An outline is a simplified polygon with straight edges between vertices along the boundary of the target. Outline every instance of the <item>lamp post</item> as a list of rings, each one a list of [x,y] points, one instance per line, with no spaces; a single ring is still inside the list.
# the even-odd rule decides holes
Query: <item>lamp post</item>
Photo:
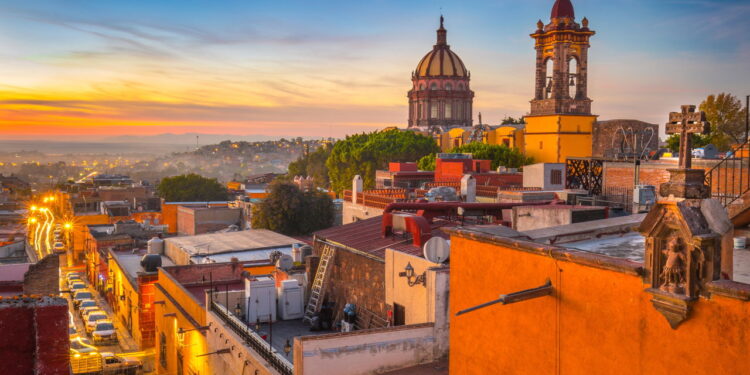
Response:
[[[288,357],[290,352],[291,352],[292,348],[289,339],[287,339],[283,349],[286,356]]]

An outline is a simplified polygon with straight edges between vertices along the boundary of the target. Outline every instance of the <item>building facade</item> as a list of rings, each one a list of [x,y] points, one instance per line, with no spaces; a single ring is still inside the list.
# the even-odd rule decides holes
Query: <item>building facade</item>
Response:
[[[472,125],[472,104],[474,93],[469,87],[470,74],[459,57],[452,51],[447,43],[447,31],[443,25],[443,17],[441,16],[440,27],[437,31],[437,41],[432,50],[423,57],[412,74],[412,89],[408,92],[409,102],[409,127],[419,127],[426,131],[439,126],[448,127],[466,127]]]

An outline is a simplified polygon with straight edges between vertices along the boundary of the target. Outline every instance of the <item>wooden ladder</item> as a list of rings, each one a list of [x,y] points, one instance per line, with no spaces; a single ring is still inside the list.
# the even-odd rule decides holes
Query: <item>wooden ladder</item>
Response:
[[[325,286],[330,276],[330,264],[335,254],[335,249],[333,246],[325,244],[321,256],[312,285],[310,295],[303,319],[303,322],[311,323],[313,316],[319,312],[323,299],[325,291]]]

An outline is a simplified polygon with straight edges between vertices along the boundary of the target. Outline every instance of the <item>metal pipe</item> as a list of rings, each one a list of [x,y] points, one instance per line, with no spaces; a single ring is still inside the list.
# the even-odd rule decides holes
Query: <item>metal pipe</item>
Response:
[[[552,286],[551,281],[547,279],[546,283],[541,286],[504,295],[501,295],[498,299],[488,302],[469,308],[460,311],[455,314],[457,316],[495,304],[500,303],[504,305],[549,295],[552,293]]]

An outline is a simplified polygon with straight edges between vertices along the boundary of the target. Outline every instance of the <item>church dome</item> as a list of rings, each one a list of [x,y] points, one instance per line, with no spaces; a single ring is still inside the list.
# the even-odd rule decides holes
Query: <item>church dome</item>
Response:
[[[422,58],[417,66],[415,73],[417,77],[468,77],[468,73],[462,61],[457,54],[450,50],[450,46],[447,45],[446,38],[447,31],[443,26],[443,18],[441,15],[441,20],[440,27],[437,31],[437,44],[433,46],[433,50],[429,52]]]
[[[575,18],[574,9],[572,4],[570,0],[556,0],[553,6],[551,13],[551,19],[560,18],[571,18],[571,19]]]

